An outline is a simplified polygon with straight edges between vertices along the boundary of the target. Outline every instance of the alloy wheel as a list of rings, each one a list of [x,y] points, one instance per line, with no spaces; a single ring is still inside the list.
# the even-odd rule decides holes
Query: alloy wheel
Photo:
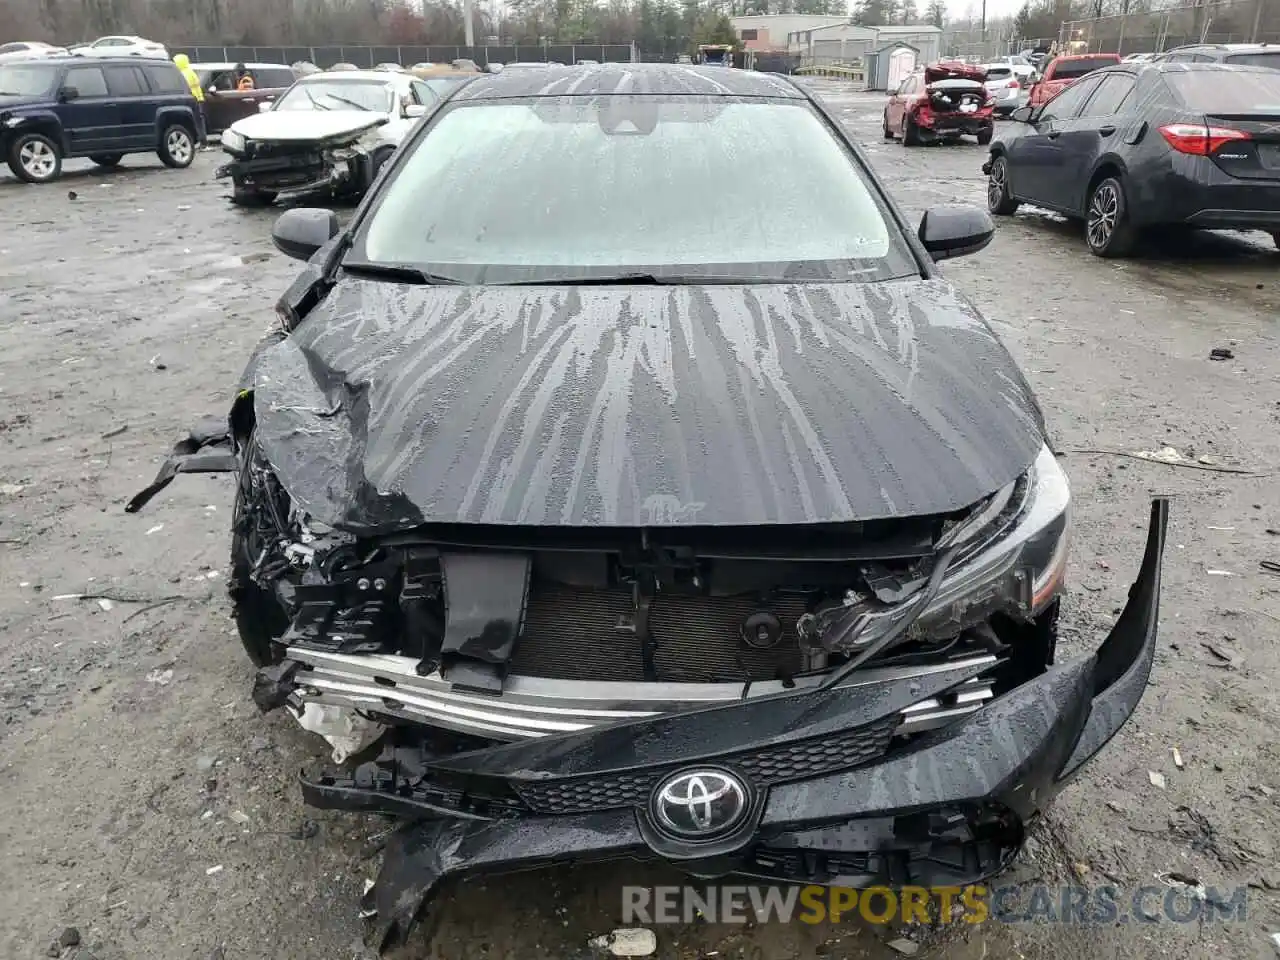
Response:
[[[192,156],[192,143],[188,135],[183,130],[173,130],[169,134],[165,143],[170,156],[176,163],[186,163]]]
[[[989,176],[988,191],[988,203],[990,208],[994,210],[1004,199],[1006,180],[1006,170],[1004,157],[997,157],[993,162]]]
[[[22,145],[19,154],[19,161],[23,169],[33,178],[41,180],[47,179],[52,176],[56,168],[57,160],[54,150],[45,142],[38,140],[32,140]]]
[[[1101,249],[1107,246],[1115,230],[1119,211],[1119,198],[1112,183],[1104,183],[1095,192],[1091,202],[1087,220],[1087,235],[1089,244],[1096,249]]]

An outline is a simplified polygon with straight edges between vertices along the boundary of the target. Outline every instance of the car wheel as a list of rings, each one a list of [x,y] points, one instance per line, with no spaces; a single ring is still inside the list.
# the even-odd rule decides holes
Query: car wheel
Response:
[[[1008,167],[1006,158],[1001,154],[993,158],[989,177],[987,194],[988,208],[992,214],[1004,216],[1012,215],[1018,209],[1019,203],[1011,197],[1008,187]]]
[[[890,140],[894,139],[894,135],[889,125],[887,110],[884,115],[883,126],[883,135],[885,140]]]
[[[909,147],[919,146],[922,142],[918,128],[911,117],[909,115],[904,121],[904,125],[902,141],[904,146]]]
[[[977,143],[984,146],[990,144],[994,132],[993,128],[987,128],[979,131],[976,136]]]
[[[119,165],[124,154],[115,153],[113,154],[105,154],[91,155],[89,158],[93,163],[101,167],[108,168],[113,168]]]
[[[60,176],[62,159],[60,147],[50,138],[42,134],[31,132],[17,137],[11,142],[8,159],[8,165],[15,176],[28,183],[44,183],[54,181]]]
[[[180,124],[173,124],[165,128],[162,135],[161,146],[158,152],[160,159],[168,166],[174,168],[185,168],[190,166],[195,156],[195,146],[193,134],[188,128]]]
[[[1132,250],[1136,237],[1136,232],[1129,218],[1122,185],[1117,178],[1109,177],[1096,185],[1090,196],[1085,222],[1086,239],[1091,252],[1100,257],[1124,257]]]
[[[282,635],[289,626],[289,618],[273,595],[250,579],[252,569],[250,547],[246,540],[242,523],[236,523],[233,528],[231,547],[230,593],[233,606],[233,616],[242,645],[252,662],[259,667],[272,664],[278,657],[273,641]],[[238,520],[243,512],[243,490],[236,496],[235,515]]]
[[[244,207],[255,208],[267,206],[274,202],[276,198],[276,193],[268,191],[263,191],[247,186],[241,181],[233,181],[232,202],[236,205]]]

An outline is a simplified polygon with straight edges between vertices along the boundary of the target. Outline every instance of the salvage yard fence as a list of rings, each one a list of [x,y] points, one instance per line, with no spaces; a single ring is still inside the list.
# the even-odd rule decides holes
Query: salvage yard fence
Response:
[[[1102,17],[1065,21],[1061,25],[1058,45],[1065,53],[1159,53],[1184,45],[1200,43],[1218,44],[1280,41],[1280,4],[1263,0],[1220,0],[1192,5],[1170,6]]]
[[[184,53],[195,63],[277,63],[290,65],[300,62],[308,62],[326,69],[338,63],[350,63],[358,67],[370,68],[380,63],[395,63],[406,66],[421,62],[447,63],[457,59],[470,59],[482,67],[491,63],[532,62],[555,62],[571,64],[584,60],[596,60],[602,62],[634,62],[637,58],[634,44],[541,44],[537,45],[488,45],[475,47],[432,45],[379,46],[357,45],[301,46],[228,46],[214,45],[170,46],[170,54]]]

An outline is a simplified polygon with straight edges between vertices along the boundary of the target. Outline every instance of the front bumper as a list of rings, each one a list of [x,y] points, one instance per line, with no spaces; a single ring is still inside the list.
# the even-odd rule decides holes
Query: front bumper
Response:
[[[311,193],[322,190],[340,190],[345,187],[360,182],[363,169],[363,155],[349,149],[338,152],[315,149],[299,149],[298,151],[263,157],[242,157],[218,167],[215,172],[215,178],[222,179],[229,178],[242,187],[283,195]]]
[[[1167,500],[1152,503],[1144,559],[1125,608],[1102,646],[1090,656],[1047,669],[970,714],[908,742],[901,750],[858,754],[899,716],[903,703],[927,693],[918,688],[865,691],[857,687],[815,690],[674,715],[640,719],[432,760],[431,780],[441,784],[429,798],[396,778],[304,781],[304,796],[315,805],[353,809],[389,809],[388,794],[410,799],[402,811],[428,816],[400,827],[390,838],[380,876],[364,898],[372,945],[381,950],[402,942],[446,880],[470,874],[514,872],[557,862],[630,858],[667,860],[698,876],[744,875],[779,882],[825,883],[845,886],[964,885],[995,875],[1017,855],[1027,825],[1127,721],[1143,694],[1154,659]],[[649,813],[649,792],[656,776],[711,763],[734,771],[755,787],[745,826],[707,844],[676,840],[656,827]],[[502,780],[513,788],[509,799],[463,810],[457,799],[471,787],[450,790],[443,783],[466,783]],[[705,757],[705,744],[746,739],[751,747]],[[832,754],[844,754],[842,770],[805,778],[803,770],[827,770]]]

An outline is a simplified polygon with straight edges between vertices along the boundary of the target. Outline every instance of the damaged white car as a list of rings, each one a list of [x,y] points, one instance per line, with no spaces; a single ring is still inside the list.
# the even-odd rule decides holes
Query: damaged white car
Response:
[[[262,206],[283,198],[320,192],[344,199],[357,199],[371,186],[380,168],[419,119],[431,110],[441,99],[426,83],[412,76],[378,72],[353,71],[336,74],[319,73],[301,79],[261,113],[239,120],[221,135],[222,149],[234,159],[217,169],[215,176],[232,180],[232,202],[244,206]]]

